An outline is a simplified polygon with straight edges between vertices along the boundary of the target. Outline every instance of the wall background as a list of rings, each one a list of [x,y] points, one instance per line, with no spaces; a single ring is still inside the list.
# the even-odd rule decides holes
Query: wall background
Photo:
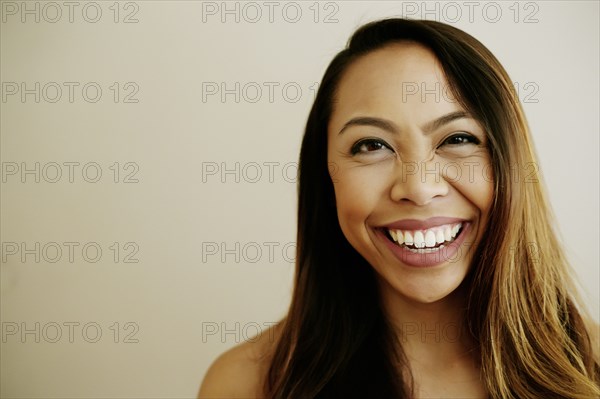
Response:
[[[323,69],[356,27],[375,18],[402,15],[446,21],[474,35],[495,53],[519,87],[562,236],[594,318],[600,319],[599,230],[599,116],[599,3],[594,1],[482,2],[228,2],[162,1],[45,3],[1,1],[0,76],[3,85],[0,112],[2,177],[1,204],[1,397],[6,398],[194,398],[206,368],[219,353],[263,330],[284,315],[290,296],[295,240],[295,185],[296,163],[305,120]]]

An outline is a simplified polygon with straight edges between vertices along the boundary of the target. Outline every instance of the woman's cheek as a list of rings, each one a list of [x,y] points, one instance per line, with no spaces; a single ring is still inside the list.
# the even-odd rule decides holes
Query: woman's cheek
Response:
[[[454,163],[445,169],[452,172],[445,175],[446,180],[456,188],[462,195],[479,209],[483,216],[487,215],[492,203],[494,187],[492,163],[485,157],[472,160]]]
[[[371,167],[354,167],[356,168],[341,169],[334,185],[339,220],[341,225],[350,223],[354,224],[358,223],[362,225],[375,209],[385,191],[384,180],[376,171],[377,168]]]

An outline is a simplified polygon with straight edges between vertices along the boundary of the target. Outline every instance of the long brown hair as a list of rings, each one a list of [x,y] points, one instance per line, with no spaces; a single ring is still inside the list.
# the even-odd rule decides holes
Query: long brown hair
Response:
[[[569,267],[555,234],[551,215],[539,175],[514,178],[514,170],[537,165],[525,117],[509,76],[499,62],[485,46],[465,32],[441,22],[393,18],[368,23],[355,32],[345,49],[336,55],[326,70],[308,118],[300,154],[296,275],[292,301],[287,316],[281,323],[282,332],[276,344],[265,384],[268,398],[407,398],[412,396],[412,383],[407,362],[381,306],[373,269],[346,240],[338,224],[333,187],[327,157],[327,127],[334,105],[336,89],[346,69],[358,58],[387,45],[401,41],[417,42],[431,50],[439,61],[455,97],[482,125],[489,137],[495,192],[487,229],[476,251],[468,277],[469,297],[466,322],[480,349],[483,378],[492,398],[589,398],[599,396],[600,367],[594,359],[588,334],[572,295]]]

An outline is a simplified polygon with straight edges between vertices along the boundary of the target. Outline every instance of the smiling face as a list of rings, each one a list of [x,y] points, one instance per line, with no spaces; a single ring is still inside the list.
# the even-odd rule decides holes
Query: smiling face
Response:
[[[352,246],[369,262],[379,275],[384,290],[412,301],[431,303],[446,297],[459,286],[467,274],[471,260],[485,228],[493,196],[493,182],[486,132],[452,96],[442,70],[433,54],[426,48],[414,43],[403,42],[387,46],[359,58],[345,72],[338,86],[328,127],[328,160],[335,193],[338,219],[343,233]]]

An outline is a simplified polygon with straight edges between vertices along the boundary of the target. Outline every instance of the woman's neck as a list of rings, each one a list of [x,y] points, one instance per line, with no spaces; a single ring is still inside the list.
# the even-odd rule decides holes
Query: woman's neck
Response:
[[[380,285],[380,291],[384,312],[397,334],[398,339],[408,359],[416,359],[420,362],[440,364],[440,362],[449,362],[458,361],[475,348],[475,343],[468,329],[465,320],[467,296],[466,289],[462,285],[443,299],[430,303],[424,303],[412,300],[403,296],[383,281]]]

